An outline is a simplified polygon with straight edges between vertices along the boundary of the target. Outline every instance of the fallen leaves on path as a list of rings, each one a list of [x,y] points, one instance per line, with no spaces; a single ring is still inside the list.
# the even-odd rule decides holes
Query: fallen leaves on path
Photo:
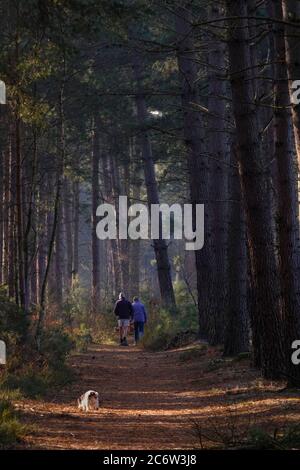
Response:
[[[256,370],[250,368],[248,360],[239,361],[220,361],[220,352],[210,348],[201,356],[192,353],[187,355],[188,360],[182,360],[183,349],[157,353],[145,352],[133,347],[101,346],[95,345],[86,353],[71,357],[71,363],[80,377],[74,385],[63,390],[53,398],[45,401],[19,400],[16,406],[21,412],[26,423],[34,425],[34,430],[26,439],[21,447],[37,449],[192,449],[199,445],[193,423],[208,431],[215,427],[221,433],[232,425],[242,432],[248,429],[250,421],[257,427],[262,426],[272,429],[279,426],[299,422],[300,414],[300,400],[297,392],[282,392],[282,384],[261,381]],[[98,391],[101,397],[101,409],[97,412],[83,413],[77,410],[76,401],[81,394],[90,389]],[[217,366],[210,367],[211,363],[217,357]],[[207,441],[206,446],[213,445]],[[186,349],[197,347],[193,345]]]

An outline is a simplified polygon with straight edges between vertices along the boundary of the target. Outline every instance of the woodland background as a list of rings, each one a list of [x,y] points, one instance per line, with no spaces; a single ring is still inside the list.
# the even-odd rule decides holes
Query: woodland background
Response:
[[[250,351],[252,364],[260,370],[264,378],[285,380],[290,386],[299,386],[300,369],[291,362],[292,342],[299,337],[300,257],[299,240],[298,164],[300,157],[300,107],[291,101],[294,80],[300,80],[300,2],[291,0],[162,1],[124,0],[2,0],[0,7],[0,77],[6,84],[7,104],[1,106],[0,131],[1,158],[0,165],[0,335],[7,343],[12,359],[2,379],[3,388],[25,388],[37,378],[37,383],[66,380],[65,358],[75,343],[84,348],[91,339],[105,341],[113,329],[112,306],[120,290],[129,297],[140,295],[152,315],[152,322],[144,341],[145,347],[163,348],[185,338],[200,338],[213,346],[222,344],[224,357]],[[96,208],[102,202],[117,204],[119,194],[128,196],[129,202],[205,204],[205,246],[195,253],[184,251],[184,241],[98,240],[96,234]],[[61,361],[62,373],[56,373]]]

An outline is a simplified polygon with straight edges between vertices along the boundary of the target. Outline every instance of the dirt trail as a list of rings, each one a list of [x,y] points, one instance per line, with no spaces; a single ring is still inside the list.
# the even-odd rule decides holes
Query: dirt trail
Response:
[[[193,420],[197,420],[206,432],[216,426],[226,433],[229,425],[234,421],[236,426],[249,426],[249,415],[255,416],[255,424],[266,423],[272,426],[275,418],[277,424],[299,420],[300,414],[300,401],[297,394],[278,393],[271,384],[259,384],[256,371],[249,369],[249,364],[245,361],[217,366],[213,361],[218,353],[210,349],[202,356],[194,358],[179,350],[157,353],[145,352],[132,347],[102,346],[93,346],[88,352],[72,357],[71,364],[79,374],[79,379],[74,385],[63,390],[53,399],[45,402],[41,401],[27,400],[18,404],[26,423],[34,424],[35,431],[28,436],[22,447],[37,449],[172,449],[193,448],[199,444],[194,432]],[[96,389],[102,397],[101,409],[97,412],[84,413],[77,411],[76,398],[89,389]]]

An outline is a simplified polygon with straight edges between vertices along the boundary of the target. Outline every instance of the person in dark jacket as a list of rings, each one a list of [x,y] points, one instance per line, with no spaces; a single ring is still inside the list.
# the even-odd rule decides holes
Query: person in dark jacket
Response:
[[[120,335],[120,345],[124,346],[128,346],[127,337],[128,329],[131,321],[133,317],[133,309],[131,304],[125,297],[123,293],[119,293],[119,300],[116,302],[114,310],[115,315],[118,317],[118,323]]]
[[[135,344],[139,343],[138,342],[142,337],[144,333],[144,326],[147,322],[147,315],[146,310],[144,304],[137,298],[139,297],[134,297],[132,305],[133,311],[134,330],[135,332]]]

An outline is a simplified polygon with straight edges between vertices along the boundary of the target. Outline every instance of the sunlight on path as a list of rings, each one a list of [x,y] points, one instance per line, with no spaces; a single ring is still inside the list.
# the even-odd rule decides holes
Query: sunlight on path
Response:
[[[258,394],[256,371],[250,370],[248,364],[236,364],[223,370],[204,373],[211,358],[211,353],[203,358],[189,361],[188,366],[181,358],[181,351],[150,353],[131,348],[126,349],[113,346],[93,346],[87,353],[74,356],[70,362],[80,376],[74,386],[61,390],[53,400],[44,403],[40,401],[26,401],[18,404],[27,422],[34,425],[35,431],[26,439],[26,447],[32,448],[89,449],[134,449],[193,448],[198,445],[193,423],[196,419],[206,427],[210,422],[224,427],[234,414],[240,425],[251,416],[260,421],[267,421],[276,412],[278,420],[289,415],[291,421],[299,417],[299,399],[295,396],[289,397],[275,394],[264,396],[266,391],[261,390]],[[82,413],[77,410],[76,403],[77,397],[88,389],[96,389],[101,397],[101,407],[99,412]]]

